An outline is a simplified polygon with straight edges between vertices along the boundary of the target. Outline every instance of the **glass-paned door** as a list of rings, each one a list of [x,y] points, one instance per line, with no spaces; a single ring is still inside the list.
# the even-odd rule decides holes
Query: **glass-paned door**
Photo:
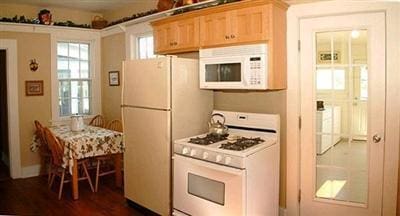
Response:
[[[384,13],[371,13],[303,19],[300,23],[301,53],[301,115],[302,119],[301,136],[301,215],[377,215],[381,210],[382,188],[383,147],[385,100],[385,48]]]

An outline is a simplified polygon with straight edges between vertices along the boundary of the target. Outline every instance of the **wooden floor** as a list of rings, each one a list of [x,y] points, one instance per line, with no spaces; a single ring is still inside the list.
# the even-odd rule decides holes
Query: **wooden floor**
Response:
[[[84,215],[129,215],[140,216],[144,215],[137,210],[127,205],[122,189],[116,189],[114,179],[110,176],[106,176],[101,179],[98,192],[96,193],[91,192],[89,185],[84,181],[79,182],[79,192],[80,198],[76,201],[72,201],[71,187],[69,183],[65,185],[61,201],[57,199],[57,187],[60,181],[56,180],[51,191],[47,186],[47,176],[41,177],[35,177],[31,178],[14,180],[8,179],[0,181],[0,215],[6,214],[27,215],[75,215],[79,216]]]

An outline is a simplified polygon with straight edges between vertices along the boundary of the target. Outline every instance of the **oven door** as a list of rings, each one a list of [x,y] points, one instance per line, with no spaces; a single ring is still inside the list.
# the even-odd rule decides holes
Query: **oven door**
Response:
[[[173,205],[175,209],[186,214],[199,216],[214,215],[245,215],[245,188],[246,170],[232,168],[178,155],[174,155],[173,160],[174,165],[173,188],[174,194]]]
[[[244,73],[246,65],[246,57],[236,56],[238,57],[229,57],[207,58],[200,58],[200,88],[211,89],[240,89],[245,88],[246,84]]]

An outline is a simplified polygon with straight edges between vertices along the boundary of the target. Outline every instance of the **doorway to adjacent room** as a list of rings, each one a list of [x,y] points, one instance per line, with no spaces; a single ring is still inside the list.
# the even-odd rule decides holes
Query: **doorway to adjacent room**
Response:
[[[10,178],[10,174],[9,165],[10,164],[9,157],[9,150],[8,127],[8,114],[7,91],[7,65],[6,50],[0,50],[0,111],[1,109],[0,116],[0,181]]]

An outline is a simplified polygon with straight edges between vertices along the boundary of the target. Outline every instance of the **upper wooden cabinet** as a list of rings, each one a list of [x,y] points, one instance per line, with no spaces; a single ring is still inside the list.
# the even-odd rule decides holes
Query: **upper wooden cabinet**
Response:
[[[268,40],[270,32],[268,28],[269,20],[269,12],[267,4],[262,6],[252,7],[241,9],[237,9],[224,12],[206,15],[200,17],[200,43],[201,47],[218,46],[228,44],[251,43]]]
[[[155,52],[161,54],[174,53],[192,51],[198,50],[199,44],[199,18],[195,17],[189,19],[179,20],[168,23],[164,23],[159,25],[153,25],[154,31]]]

